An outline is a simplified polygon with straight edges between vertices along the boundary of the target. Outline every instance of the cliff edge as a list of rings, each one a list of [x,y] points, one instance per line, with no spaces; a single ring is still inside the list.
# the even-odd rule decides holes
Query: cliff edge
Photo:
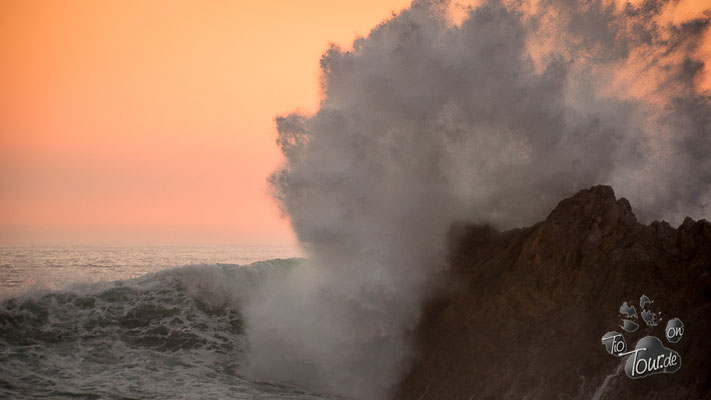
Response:
[[[627,199],[616,199],[612,187],[595,186],[562,201],[545,220],[531,227],[500,232],[486,226],[459,226],[452,229],[450,263],[447,279],[449,290],[427,304],[416,332],[418,358],[402,382],[394,398],[423,400],[444,399],[711,399],[711,226],[711,222],[687,219],[676,230],[664,221],[643,225],[637,221]],[[613,330],[624,333],[628,348],[645,335],[655,335],[680,354],[683,362],[681,369],[674,374],[659,374],[640,379],[628,379],[622,367],[624,360],[607,353],[601,342],[602,335]],[[652,328],[641,322],[638,332],[629,333],[622,331],[619,310],[623,301],[637,302],[642,294],[652,299],[656,311],[661,312],[659,325]],[[675,316],[684,322],[685,333],[681,341],[671,346],[663,337],[667,320]]]

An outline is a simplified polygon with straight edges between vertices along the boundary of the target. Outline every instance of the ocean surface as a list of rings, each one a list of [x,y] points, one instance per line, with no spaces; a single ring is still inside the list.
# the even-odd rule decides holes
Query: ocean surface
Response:
[[[240,308],[255,287],[270,274],[282,273],[300,262],[298,250],[293,248],[208,246],[198,247],[40,247],[0,246],[0,398],[177,399],[323,399],[327,397],[278,384],[247,379],[240,374],[240,366],[248,347]]]

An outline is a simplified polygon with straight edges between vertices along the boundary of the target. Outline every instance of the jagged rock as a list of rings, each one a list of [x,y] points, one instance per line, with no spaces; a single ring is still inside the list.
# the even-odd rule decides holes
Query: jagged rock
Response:
[[[711,224],[705,220],[695,221],[689,218],[676,230],[663,221],[645,225],[638,223],[627,200],[616,198],[611,187],[597,185],[561,202],[544,221],[533,226],[499,233],[491,227],[459,226],[453,229],[447,290],[427,304],[415,335],[419,351],[417,360],[394,396],[398,399],[648,399],[711,398],[711,345],[708,340],[711,328]],[[644,323],[637,332],[624,334],[630,347],[643,336],[652,335],[664,338],[663,328],[669,318],[677,317],[684,321],[685,335],[679,343],[667,345],[682,356],[683,364],[678,372],[632,380],[626,377],[620,359],[609,355],[600,344],[600,336],[620,325],[619,308],[624,301],[635,302],[644,293],[654,300],[655,310],[662,312],[660,327],[647,327]]]

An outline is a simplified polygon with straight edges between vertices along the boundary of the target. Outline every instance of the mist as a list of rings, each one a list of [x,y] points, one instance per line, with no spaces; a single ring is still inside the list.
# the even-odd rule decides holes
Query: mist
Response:
[[[609,2],[549,0],[532,3],[491,0],[469,9],[462,23],[453,24],[445,1],[417,1],[354,42],[352,51],[332,45],[321,58],[323,99],[315,114],[294,113],[277,117],[278,142],[286,163],[270,177],[272,190],[310,259],[281,279],[266,284],[245,309],[251,351],[244,372],[261,379],[294,383],[311,389],[340,394],[356,399],[383,399],[389,397],[414,356],[412,333],[435,275],[446,269],[445,236],[454,221],[486,223],[503,230],[540,221],[563,198],[595,184],[609,184],[636,207],[635,212],[645,223],[658,218],[678,224],[684,216],[708,217],[711,190],[711,104],[704,86],[704,44],[708,34],[710,12],[679,24],[664,17],[673,1],[648,1],[622,7]]]

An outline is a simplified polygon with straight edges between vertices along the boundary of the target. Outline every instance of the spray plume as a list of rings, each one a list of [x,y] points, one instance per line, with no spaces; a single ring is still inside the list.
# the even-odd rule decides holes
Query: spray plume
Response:
[[[664,17],[678,2],[655,0],[621,6],[601,0],[542,0],[535,3],[489,0],[469,9],[461,24],[453,26],[447,15],[448,2],[419,0],[354,42],[351,52],[332,46],[322,57],[323,100],[314,115],[295,113],[277,118],[278,138],[286,162],[271,178],[272,189],[311,259],[283,279],[264,286],[246,310],[251,351],[246,372],[262,378],[289,382],[358,399],[386,399],[414,356],[410,338],[432,275],[442,268],[446,233],[454,221],[473,221],[506,228],[532,223],[545,216],[560,199],[593,184],[610,184],[636,206],[641,219],[664,218],[677,223],[683,215],[708,216],[711,198],[711,110],[708,94],[701,86],[704,72],[703,53],[711,13],[679,23]]]

